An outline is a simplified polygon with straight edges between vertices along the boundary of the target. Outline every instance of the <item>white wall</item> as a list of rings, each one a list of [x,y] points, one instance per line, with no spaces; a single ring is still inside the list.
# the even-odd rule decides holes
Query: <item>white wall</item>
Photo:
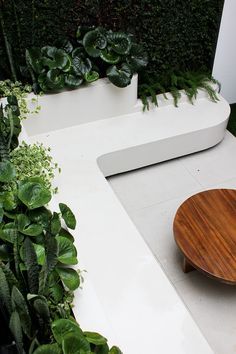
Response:
[[[213,70],[213,75],[216,79],[220,81],[222,85],[222,89],[221,93],[223,97],[227,99],[229,103],[236,103],[236,41],[236,0],[225,0],[218,41]]]

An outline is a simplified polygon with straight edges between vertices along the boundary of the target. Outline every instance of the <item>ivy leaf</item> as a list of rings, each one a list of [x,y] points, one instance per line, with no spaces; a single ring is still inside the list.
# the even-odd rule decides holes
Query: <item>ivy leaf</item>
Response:
[[[61,263],[69,265],[74,265],[78,263],[77,256],[77,252],[75,247],[71,241],[65,237],[57,236],[56,238],[58,245],[58,259]]]
[[[127,86],[130,84],[131,80],[133,74],[131,69],[127,64],[123,64],[119,70],[118,67],[114,65],[108,68],[106,72],[108,79],[116,86],[122,88]]]
[[[94,332],[84,332],[84,334],[88,342],[98,346],[103,345],[107,343],[107,339],[98,333]]]
[[[83,335],[81,335],[79,336],[72,333],[69,333],[64,336],[62,343],[63,354],[81,354],[81,352],[85,353],[86,354],[91,353],[90,347],[89,343]]]
[[[80,278],[78,274],[74,269],[70,268],[63,268],[57,267],[56,269],[61,279],[64,284],[68,289],[73,291],[75,290],[79,287],[80,283]]]
[[[54,337],[59,345],[61,345],[63,340],[66,335],[71,334],[72,334],[79,337],[83,336],[83,333],[81,329],[78,324],[74,321],[67,319],[57,319],[59,320],[55,320],[52,324],[51,327],[53,334]]]
[[[62,217],[66,224],[68,228],[73,229],[75,229],[76,225],[76,220],[74,215],[71,210],[66,204],[60,203],[59,202],[59,206],[62,216]]]
[[[13,180],[16,176],[16,172],[14,166],[9,160],[5,160],[0,162],[0,182],[9,182]]]
[[[48,203],[51,199],[51,194],[49,190],[45,188],[43,184],[39,182],[28,179],[24,182],[22,182],[19,186],[18,193],[18,197],[24,205],[25,204],[29,209],[33,209],[38,208]]]
[[[83,39],[83,44],[86,51],[91,57],[99,57],[101,52],[101,49],[103,49],[106,47],[107,43],[106,37],[97,30],[93,30],[86,33]]]

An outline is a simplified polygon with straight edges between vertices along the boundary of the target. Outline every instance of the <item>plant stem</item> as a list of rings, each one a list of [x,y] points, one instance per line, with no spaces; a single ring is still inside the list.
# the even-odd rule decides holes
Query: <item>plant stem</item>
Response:
[[[6,31],[5,25],[2,8],[2,3],[0,0],[0,24],[2,29],[3,39],[4,37],[5,46],[9,62],[11,71],[12,77],[14,81],[17,81],[17,77],[16,72],[14,65],[14,61],[13,59],[11,45],[9,42]]]

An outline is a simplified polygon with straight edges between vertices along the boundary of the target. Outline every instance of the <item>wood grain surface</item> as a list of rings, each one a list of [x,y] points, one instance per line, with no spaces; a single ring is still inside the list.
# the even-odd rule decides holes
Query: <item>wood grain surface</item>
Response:
[[[195,268],[203,272],[207,275],[229,284],[236,284],[236,190],[228,189],[215,189],[202,192],[195,195],[186,200],[178,209],[174,221],[173,229],[176,243],[189,263]]]

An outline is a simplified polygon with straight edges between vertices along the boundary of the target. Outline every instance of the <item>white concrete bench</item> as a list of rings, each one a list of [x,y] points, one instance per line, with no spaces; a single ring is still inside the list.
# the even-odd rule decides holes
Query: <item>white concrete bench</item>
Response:
[[[43,109],[39,116],[26,121],[25,127],[32,142],[39,141],[51,147],[53,156],[62,168],[62,173],[56,178],[56,183],[59,187],[59,194],[55,199],[68,203],[77,216],[78,226],[75,234],[80,264],[80,268],[86,269],[84,289],[76,292],[74,312],[83,329],[99,331],[109,338],[110,344],[117,344],[127,354],[204,354],[213,353],[194,321],[161,268],[107,182],[105,176],[138,168],[208,148],[220,142],[223,138],[229,114],[229,105],[221,96],[218,104],[208,100],[202,91],[194,105],[188,103],[186,97],[182,97],[179,108],[175,108],[172,103],[159,97],[160,107],[145,113],[141,112],[141,103],[136,100],[130,104],[122,106],[122,99],[115,105],[120,106],[120,116],[114,116],[113,108],[103,114],[102,107],[108,103],[107,98],[101,96],[95,104],[90,95],[85,103],[84,93],[80,102],[79,96],[72,102],[68,93],[55,96],[47,96],[40,98]],[[85,116],[81,117],[84,104],[89,108],[88,123]],[[60,105],[63,98],[65,105]]]

